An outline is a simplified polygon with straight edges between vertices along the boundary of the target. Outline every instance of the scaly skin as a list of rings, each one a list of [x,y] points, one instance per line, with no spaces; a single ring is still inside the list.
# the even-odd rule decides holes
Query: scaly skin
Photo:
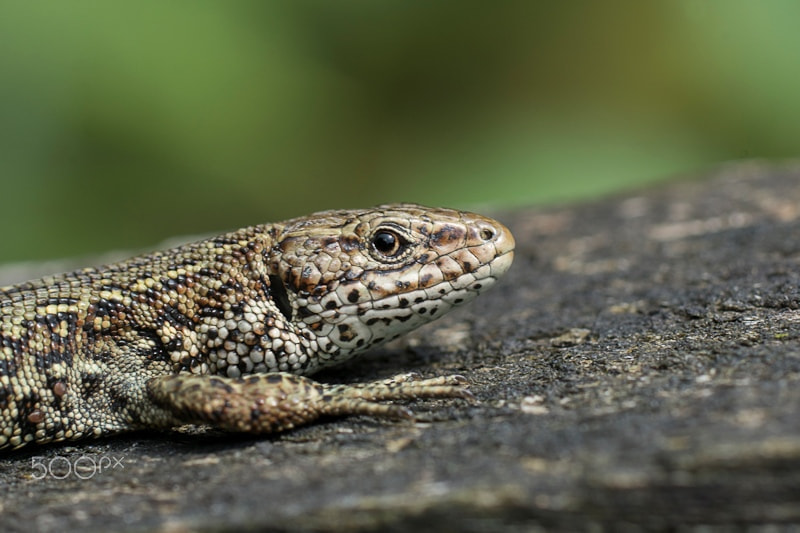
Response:
[[[514,242],[510,232],[496,221],[469,213],[397,203],[366,210],[328,211],[275,224],[259,225],[97,269],[86,269],[0,289],[0,449],[107,435],[143,428],[166,428],[187,423],[206,423],[225,430],[260,433],[284,430],[326,415],[411,416],[405,407],[379,402],[434,397],[470,397],[463,378],[455,375],[419,381],[410,374],[368,384],[334,385],[320,384],[304,376],[347,359],[439,317],[492,285],[512,263]]]

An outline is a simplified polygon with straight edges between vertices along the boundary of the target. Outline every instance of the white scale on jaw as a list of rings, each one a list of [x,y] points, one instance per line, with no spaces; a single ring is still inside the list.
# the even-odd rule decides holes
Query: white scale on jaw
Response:
[[[494,284],[495,278],[480,278],[480,271],[477,278],[472,274],[466,274],[450,282],[442,282],[450,286],[443,295],[439,292],[442,287],[438,285],[388,297],[374,302],[365,312],[359,314],[359,310],[364,305],[354,304],[343,305],[337,309],[338,317],[334,318],[334,310],[322,311],[318,314],[323,318],[330,318],[331,321],[322,326],[320,332],[323,337],[330,339],[330,343],[345,350],[363,346],[375,346],[371,339],[379,339],[384,342],[395,338],[409,329],[413,329],[432,320],[437,315],[446,314],[452,307],[471,301],[484,289]],[[336,335],[337,325],[345,322],[356,332],[355,337],[350,340],[342,339]],[[307,323],[317,322],[320,318],[305,319]],[[481,285],[481,289],[472,289],[475,284]],[[406,306],[401,306],[401,300],[408,302]],[[490,265],[485,265],[487,271]],[[362,345],[357,343],[362,339]]]

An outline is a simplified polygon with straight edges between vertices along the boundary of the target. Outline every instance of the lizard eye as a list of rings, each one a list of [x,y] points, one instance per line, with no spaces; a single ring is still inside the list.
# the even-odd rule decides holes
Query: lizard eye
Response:
[[[397,233],[393,231],[385,229],[381,229],[374,234],[371,239],[371,248],[381,256],[389,258],[394,258],[401,254],[406,248],[408,243]]]

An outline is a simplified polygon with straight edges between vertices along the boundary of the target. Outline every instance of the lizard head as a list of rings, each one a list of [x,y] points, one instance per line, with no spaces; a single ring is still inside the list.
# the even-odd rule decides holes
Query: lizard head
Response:
[[[314,338],[319,348],[320,366],[343,360],[370,347],[389,340],[443,315],[453,307],[467,302],[492,285],[507,271],[513,260],[514,239],[509,230],[497,221],[475,214],[447,209],[433,209],[411,204],[390,204],[366,210],[328,211],[286,222],[276,236],[269,261],[274,285],[278,277],[285,288],[287,313],[292,323],[308,338]]]

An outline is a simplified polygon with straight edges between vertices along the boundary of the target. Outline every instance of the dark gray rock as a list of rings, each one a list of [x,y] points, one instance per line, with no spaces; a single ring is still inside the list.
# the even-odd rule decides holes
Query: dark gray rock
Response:
[[[554,209],[529,209],[497,216],[514,230],[518,245],[516,263],[501,284],[471,305],[391,346],[318,378],[338,382],[364,381],[412,370],[428,375],[464,373],[480,403],[445,401],[414,404],[419,420],[414,424],[359,418],[330,420],[282,435],[256,438],[192,431],[128,436],[109,440],[25,450],[2,456],[0,519],[2,530],[119,530],[158,529],[166,531],[246,529],[344,531],[380,529],[384,531],[484,531],[605,528],[637,530],[800,524],[800,169],[747,164],[729,167],[706,179],[678,183],[617,198]]]

